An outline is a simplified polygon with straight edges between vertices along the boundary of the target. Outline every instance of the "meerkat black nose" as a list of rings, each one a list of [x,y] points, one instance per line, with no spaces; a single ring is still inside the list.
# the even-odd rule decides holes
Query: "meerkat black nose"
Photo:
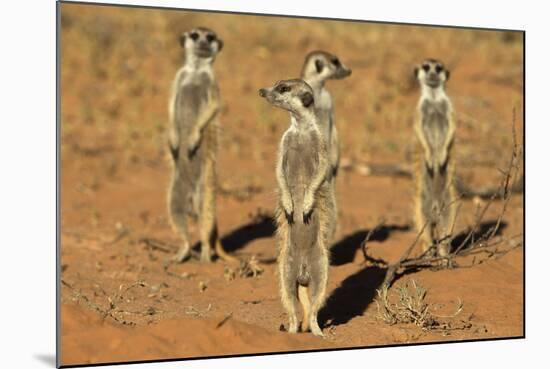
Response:
[[[262,97],[266,97],[267,93],[267,90],[263,88],[262,87],[259,91],[259,95]]]

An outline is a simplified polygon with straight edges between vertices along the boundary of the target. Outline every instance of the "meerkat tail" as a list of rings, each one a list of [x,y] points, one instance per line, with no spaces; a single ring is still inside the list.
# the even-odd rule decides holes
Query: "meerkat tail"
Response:
[[[309,297],[309,290],[307,286],[298,285],[298,300],[299,300],[303,310],[303,317],[301,327],[301,332],[307,332],[309,329],[309,319],[311,309],[311,305]]]

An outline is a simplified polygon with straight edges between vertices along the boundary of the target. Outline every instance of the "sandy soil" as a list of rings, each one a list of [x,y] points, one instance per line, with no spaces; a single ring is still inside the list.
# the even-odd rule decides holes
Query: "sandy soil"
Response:
[[[360,246],[367,233],[384,219],[385,226],[373,233],[367,248],[370,256],[394,263],[415,239],[412,221],[412,181],[406,178],[366,177],[352,171],[342,171],[338,183],[340,229],[331,248],[332,261],[327,304],[319,316],[326,336],[325,340],[306,334],[290,335],[280,329],[287,319],[279,300],[275,266],[276,248],[271,214],[275,200],[274,162],[277,143],[287,126],[287,115],[270,107],[257,96],[257,90],[278,80],[297,76],[305,53],[314,49],[327,49],[339,55],[354,71],[349,79],[329,84],[337,106],[337,120],[343,145],[343,157],[360,162],[392,163],[409,161],[415,144],[411,125],[418,92],[412,77],[412,65],[431,55],[444,60],[452,69],[449,91],[457,110],[458,128],[455,150],[458,174],[473,186],[497,185],[512,148],[512,108],[516,109],[516,129],[522,141],[523,46],[521,34],[257,17],[96,7],[62,4],[61,135],[61,170],[62,364],[74,364],[205,356],[518,336],[523,335],[523,251],[520,247],[502,257],[471,268],[413,272],[397,280],[396,287],[412,279],[427,289],[427,300],[440,316],[452,314],[460,300],[465,308],[453,321],[469,323],[467,329],[426,332],[411,324],[388,325],[379,319],[375,297],[386,270],[365,260]],[[259,191],[245,200],[227,194],[218,197],[219,229],[225,249],[243,258],[254,256],[263,261],[263,274],[251,278],[231,277],[230,267],[219,261],[208,265],[195,261],[164,267],[171,253],[145,246],[141,239],[154,239],[173,246],[179,241],[167,222],[166,195],[170,171],[165,145],[169,84],[182,58],[176,35],[196,25],[211,26],[225,40],[225,47],[215,65],[224,101],[219,171],[221,186],[231,189],[253,187]],[[523,195],[512,196],[499,231],[501,236],[514,236],[523,233]],[[457,224],[457,233],[465,232],[475,219],[476,203],[464,200]],[[497,219],[502,204],[496,200],[484,217],[487,226]]]

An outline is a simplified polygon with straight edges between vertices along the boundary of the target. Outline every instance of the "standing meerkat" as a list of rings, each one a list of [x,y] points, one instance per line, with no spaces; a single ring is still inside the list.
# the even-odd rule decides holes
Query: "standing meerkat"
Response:
[[[422,236],[423,249],[426,253],[432,246],[437,246],[437,253],[441,256],[448,256],[456,212],[456,194],[454,186],[454,164],[452,154],[452,148],[456,129],[452,104],[445,91],[445,86],[450,76],[450,72],[437,60],[427,59],[419,66],[415,67],[414,73],[421,87],[421,94],[417,109],[417,116],[415,124],[415,131],[423,150],[423,155],[417,163],[416,177],[417,187],[416,192],[415,215],[416,226],[419,231],[425,226]]]
[[[190,244],[187,222],[190,217],[200,222],[201,261],[207,262],[211,261],[213,247],[219,257],[229,261],[238,260],[225,253],[218,238],[216,219],[216,167],[218,116],[220,108],[220,94],[212,66],[216,56],[222,49],[223,43],[212,30],[205,28],[196,28],[180,35],[180,45],[185,51],[185,63],[178,71],[173,82],[169,110],[170,119],[169,136],[169,144],[173,165],[173,173],[168,194],[168,205],[170,218],[174,229],[181,237],[182,243],[173,260],[181,262],[190,257]]]
[[[290,112],[290,126],[284,134],[280,144],[276,169],[276,175],[279,189],[276,217],[279,246],[278,265],[282,302],[289,316],[289,332],[294,333],[298,331],[298,302],[303,306],[302,331],[310,330],[314,335],[323,336],[322,331],[318,325],[317,316],[325,301],[328,275],[329,259],[328,245],[335,219],[329,179],[330,167],[326,143],[318,126],[315,111],[313,91],[309,85],[300,79],[279,81],[271,88],[260,89],[259,93],[271,104]]]
[[[349,76],[352,72],[350,68],[343,64],[337,56],[324,51],[312,51],[306,56],[301,75],[303,80],[310,85],[314,93],[315,109],[318,124],[322,134],[326,141],[329,158],[330,168],[331,192],[334,204],[335,214],[338,215],[338,210],[336,196],[335,180],[338,173],[340,158],[340,147],[339,138],[335,122],[334,106],[332,96],[329,91],[325,88],[325,81],[333,79],[343,79]],[[337,217],[336,215],[335,224],[332,231],[336,232],[337,226]]]

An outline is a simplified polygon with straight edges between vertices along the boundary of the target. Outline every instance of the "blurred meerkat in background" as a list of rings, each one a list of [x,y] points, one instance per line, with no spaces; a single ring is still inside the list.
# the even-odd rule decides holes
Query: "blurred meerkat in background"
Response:
[[[184,33],[180,37],[180,43],[185,52],[185,63],[178,71],[173,81],[169,109],[170,120],[169,135],[169,144],[173,165],[173,171],[168,196],[168,204],[170,219],[174,229],[180,235],[182,242],[178,251],[173,260],[181,262],[190,257],[190,243],[187,222],[189,218],[199,221],[201,248],[201,262],[211,262],[213,247],[218,256],[228,261],[239,261],[224,252],[218,237],[216,218],[216,160],[218,140],[218,116],[220,108],[220,93],[213,69],[213,64],[218,53],[222,50],[223,41],[210,29],[200,27]]]
[[[415,221],[418,231],[424,229],[422,236],[423,249],[426,253],[432,246],[436,249],[439,256],[448,256],[456,214],[456,193],[454,185],[454,163],[452,153],[453,143],[456,130],[452,103],[445,91],[446,84],[451,74],[439,60],[427,59],[419,66],[415,67],[415,76],[421,87],[421,94],[417,107],[417,115],[415,123],[415,131],[423,150],[423,154],[417,163],[416,174]]]
[[[301,79],[278,81],[273,88],[260,89],[260,95],[273,105],[289,111],[291,124],[283,136],[280,144],[277,161],[276,174],[279,190],[276,217],[279,246],[278,267],[282,302],[289,316],[289,332],[294,333],[298,332],[298,302],[302,305],[303,315],[301,331],[311,330],[314,335],[323,336],[317,320],[318,313],[325,301],[328,276],[329,260],[328,245],[335,219],[334,204],[331,198],[330,166],[326,144],[317,122],[312,88]]]
[[[335,122],[334,106],[332,96],[325,86],[326,80],[337,79],[343,79],[347,77],[352,73],[351,69],[344,65],[336,55],[323,51],[313,51],[306,56],[301,75],[302,79],[312,88],[314,94],[315,104],[315,110],[317,117],[317,123],[327,143],[327,147],[330,165],[330,177],[335,209],[337,215],[337,204],[335,192],[335,182],[339,167],[340,157],[340,145],[338,133]],[[334,228],[336,231],[336,224]]]

